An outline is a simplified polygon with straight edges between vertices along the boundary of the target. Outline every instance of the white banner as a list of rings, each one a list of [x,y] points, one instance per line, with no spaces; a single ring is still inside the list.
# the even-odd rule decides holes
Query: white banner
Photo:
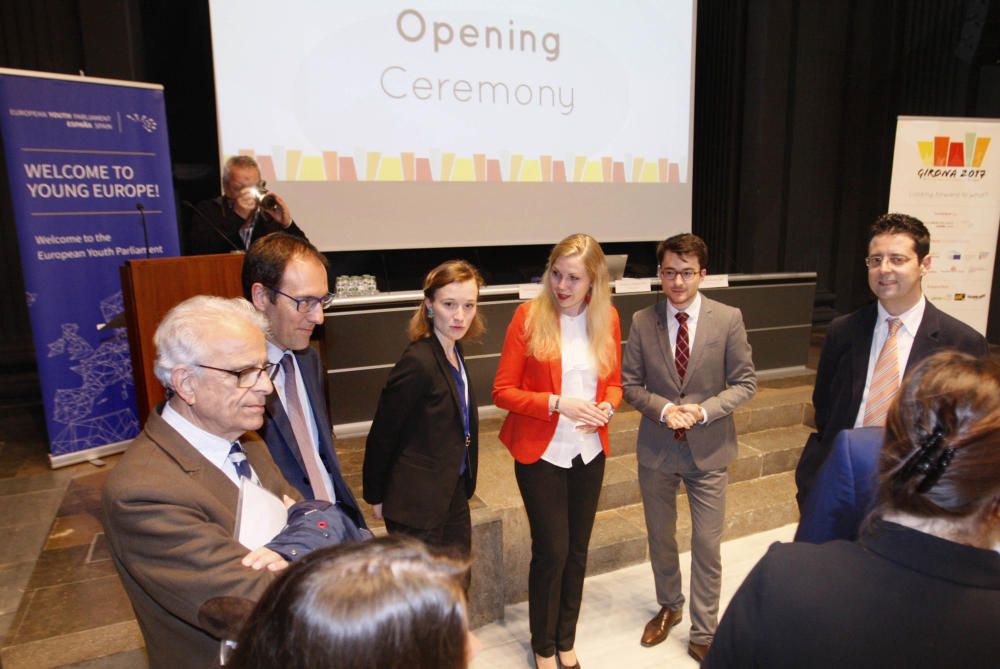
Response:
[[[931,270],[922,283],[924,293],[936,306],[985,335],[986,331],[1000,215],[1000,145],[1000,119],[898,117],[889,204],[889,211],[909,214],[923,221],[931,233]]]

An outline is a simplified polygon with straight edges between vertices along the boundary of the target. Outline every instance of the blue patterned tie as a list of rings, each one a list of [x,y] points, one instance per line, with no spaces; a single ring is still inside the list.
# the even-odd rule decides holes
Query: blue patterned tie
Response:
[[[252,471],[246,455],[239,442],[238,440],[232,444],[228,457],[229,461],[233,464],[240,479],[244,479],[252,480]]]

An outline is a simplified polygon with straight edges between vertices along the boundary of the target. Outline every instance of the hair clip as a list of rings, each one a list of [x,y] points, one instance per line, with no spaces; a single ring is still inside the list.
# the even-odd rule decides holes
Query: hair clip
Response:
[[[917,492],[921,493],[925,493],[931,489],[941,477],[953,458],[956,449],[952,447],[946,447],[925,476],[924,480],[917,486]]]
[[[893,478],[893,489],[897,491],[902,487],[904,483],[917,474],[927,476],[936,470],[938,466],[944,458],[943,454],[935,460],[934,455],[943,438],[945,432],[944,427],[939,425],[933,432],[925,437],[904,463]],[[920,484],[919,488],[927,488],[918,491],[923,492],[930,488],[940,476],[943,469],[950,461],[950,455],[934,479],[928,484],[926,479]]]

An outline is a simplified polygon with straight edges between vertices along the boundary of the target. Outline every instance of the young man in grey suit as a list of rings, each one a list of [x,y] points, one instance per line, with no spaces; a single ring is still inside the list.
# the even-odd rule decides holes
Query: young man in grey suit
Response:
[[[245,300],[200,296],[184,301],[166,315],[156,331],[156,374],[167,390],[168,401],[150,414],[144,429],[109,475],[102,493],[102,521],[116,568],[134,609],[144,638],[151,668],[206,667],[219,665],[221,639],[235,639],[247,615],[286,562],[266,546],[250,551],[233,537],[241,479],[244,475],[280,497],[298,498],[298,493],[286,483],[261,440],[251,433],[262,424],[265,398],[271,391],[264,336],[266,322]]]
[[[323,307],[330,301],[326,258],[305,239],[284,233],[272,233],[254,242],[244,260],[242,282],[245,297],[268,319],[270,326],[267,344],[268,360],[277,365],[273,379],[274,391],[266,400],[264,423],[259,432],[266,442],[273,458],[289,483],[298,490],[304,499],[319,499],[333,502],[361,529],[367,528],[355,497],[343,477],[334,446],[323,381],[325,373],[318,353],[308,345],[315,327],[324,321]]]
[[[704,658],[717,626],[721,577],[720,543],[723,527],[728,464],[737,457],[737,438],[732,412],[756,393],[756,377],[741,311],[705,297],[697,290],[706,274],[708,252],[704,240],[692,234],[680,234],[659,243],[656,253],[666,300],[635,313],[623,357],[622,376],[625,399],[642,413],[637,444],[638,469],[659,611],[647,624],[640,639],[643,646],[657,645],[682,618],[683,598],[676,537],[676,497],[680,481],[684,482],[692,515],[691,629],[687,653],[700,662]]]
[[[868,255],[864,258],[870,289],[878,300],[836,319],[828,327],[817,370],[813,399],[817,432],[807,441],[796,470],[797,500],[801,510],[814,486],[819,470],[830,453],[835,438],[842,429],[884,425],[885,413],[906,372],[929,355],[944,349],[955,349],[980,358],[989,355],[989,346],[984,337],[967,325],[937,309],[922,293],[922,280],[930,268],[930,233],[921,221],[905,214],[889,213],[877,218],[869,230]]]

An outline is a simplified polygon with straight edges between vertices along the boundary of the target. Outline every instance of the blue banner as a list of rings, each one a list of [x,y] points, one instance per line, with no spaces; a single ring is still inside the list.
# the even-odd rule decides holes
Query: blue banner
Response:
[[[53,464],[66,464],[82,459],[63,456],[92,448],[104,453],[135,436],[139,429],[127,338],[124,327],[97,329],[123,312],[119,267],[127,260],[147,257],[142,216],[146,221],[149,257],[177,256],[179,249],[162,86],[0,69],[0,126],[16,224]]]

